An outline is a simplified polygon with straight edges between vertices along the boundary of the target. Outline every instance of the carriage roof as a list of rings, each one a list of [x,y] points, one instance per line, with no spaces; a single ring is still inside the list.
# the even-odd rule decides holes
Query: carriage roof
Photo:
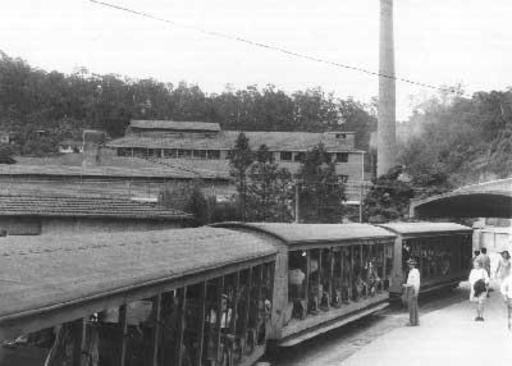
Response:
[[[466,232],[467,233],[471,232],[471,228],[466,226],[454,223],[446,222],[396,222],[392,223],[388,223],[379,225],[383,228],[388,229],[398,234],[403,235],[422,235],[440,233],[444,232],[447,233]]]
[[[58,309],[66,306],[116,294],[126,294],[132,289],[171,283],[185,277],[198,276],[206,274],[217,275],[230,268],[245,263],[268,261],[276,251],[274,247],[261,238],[251,234],[218,228],[204,227],[202,228],[165,230],[161,231],[55,236],[39,236],[31,237],[13,236],[0,239],[0,329],[3,322],[34,312],[43,312],[47,309]]]
[[[332,243],[359,240],[393,239],[396,235],[382,228],[367,224],[360,224],[356,223],[348,224],[306,224],[284,223],[222,223],[215,226],[238,228],[261,232],[279,239],[289,245]]]

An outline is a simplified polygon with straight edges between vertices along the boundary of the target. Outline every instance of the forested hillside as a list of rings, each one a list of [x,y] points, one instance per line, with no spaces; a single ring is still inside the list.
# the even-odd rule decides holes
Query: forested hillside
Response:
[[[297,91],[290,95],[271,85],[259,88],[253,85],[239,91],[228,86],[220,94],[207,94],[198,87],[181,82],[176,85],[151,79],[133,80],[117,75],[96,75],[82,69],[70,75],[54,71],[49,72],[32,67],[22,60],[12,58],[0,51],[0,131],[14,133],[16,154],[43,155],[56,151],[58,141],[69,138],[79,140],[82,128],[103,128],[114,138],[122,135],[130,119],[164,119],[218,122],[225,129],[241,130],[308,131],[346,130],[356,132],[356,147],[368,151],[371,132],[376,130],[376,118],[372,108],[351,99],[341,100],[319,88]],[[407,132],[399,147],[400,162],[416,187],[426,195],[483,179],[501,178],[512,175],[512,90],[475,93],[472,97],[459,96],[441,96],[427,100],[417,107],[412,117],[405,124]],[[47,136],[37,135],[38,128],[49,132]]]
[[[33,68],[21,59],[14,59],[1,52],[0,57],[0,129],[5,132],[15,132],[17,153],[39,155],[55,151],[57,142],[66,138],[79,138],[81,129],[88,128],[105,129],[111,137],[122,136],[130,119],[167,119],[187,121],[204,121],[220,123],[223,129],[245,130],[304,131],[317,131],[340,130],[356,131],[356,145],[365,150],[368,146],[370,132],[376,128],[376,120],[365,106],[353,100],[340,100],[318,88],[298,91],[290,95],[271,85],[260,88],[250,86],[242,90],[235,90],[228,86],[221,94],[207,94],[198,87],[181,82],[176,85],[151,79],[133,80],[117,75],[95,75],[83,69],[70,75]],[[49,136],[37,136],[37,129],[49,130]]]
[[[409,174],[417,185],[444,189],[480,181],[508,177],[512,175],[512,89],[505,91],[497,91],[476,93],[470,98],[461,96],[432,98],[419,106],[408,122],[411,133],[401,146],[401,160]]]

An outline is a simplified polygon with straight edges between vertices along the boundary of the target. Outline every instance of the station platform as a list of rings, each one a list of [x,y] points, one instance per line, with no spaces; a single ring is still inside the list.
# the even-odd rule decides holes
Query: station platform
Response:
[[[431,312],[422,316],[420,306],[420,326],[414,327],[403,326],[395,329],[379,337],[337,365],[350,366],[397,366],[401,365],[414,366],[441,365],[457,366],[488,365],[496,366],[507,365],[512,365],[512,333],[507,328],[507,311],[503,299],[496,285],[494,285],[495,291],[491,292],[485,307],[484,322],[476,322],[474,319],[476,315],[475,304],[465,301],[450,305],[442,309]],[[468,283],[460,285],[466,287]]]

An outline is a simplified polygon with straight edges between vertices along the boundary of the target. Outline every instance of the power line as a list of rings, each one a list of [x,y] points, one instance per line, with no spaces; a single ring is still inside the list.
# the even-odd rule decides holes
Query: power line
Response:
[[[178,27],[193,30],[212,37],[222,38],[247,44],[253,46],[273,51],[279,52],[286,55],[291,56],[348,70],[359,72],[364,74],[392,79],[409,84],[422,87],[450,93],[457,93],[457,89],[453,88],[437,86],[432,84],[425,83],[406,78],[396,76],[373,71],[360,67],[345,64],[301,53],[285,48],[265,43],[255,41],[235,35],[224,33],[190,25],[182,24],[172,20],[164,18],[145,12],[139,11],[118,5],[97,0],[90,0],[90,2],[103,6],[165,23]]]

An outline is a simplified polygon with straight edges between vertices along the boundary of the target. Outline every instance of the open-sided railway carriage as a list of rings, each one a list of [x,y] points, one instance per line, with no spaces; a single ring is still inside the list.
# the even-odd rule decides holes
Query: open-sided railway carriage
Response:
[[[264,354],[273,289],[275,248],[266,241],[254,235],[218,228],[207,227],[194,229],[63,237],[3,237],[0,249],[0,340],[13,339],[20,335],[28,335],[28,344],[46,347],[48,365],[251,365]]]
[[[269,338],[275,340],[280,346],[290,346],[383,308],[388,304],[393,261],[393,247],[396,235],[382,228],[366,224],[293,224],[271,223],[222,223],[221,226],[258,234],[273,243],[278,250],[276,267],[271,328]]]
[[[405,282],[407,273],[406,261],[410,258],[416,259],[421,276],[421,284],[420,293],[433,291],[458,285],[460,281],[467,279],[471,267],[472,247],[472,229],[462,225],[451,223],[422,222],[410,223],[397,222],[379,225],[397,235],[395,242],[394,251],[393,279],[390,291],[392,297],[399,296],[402,291],[401,284]]]

